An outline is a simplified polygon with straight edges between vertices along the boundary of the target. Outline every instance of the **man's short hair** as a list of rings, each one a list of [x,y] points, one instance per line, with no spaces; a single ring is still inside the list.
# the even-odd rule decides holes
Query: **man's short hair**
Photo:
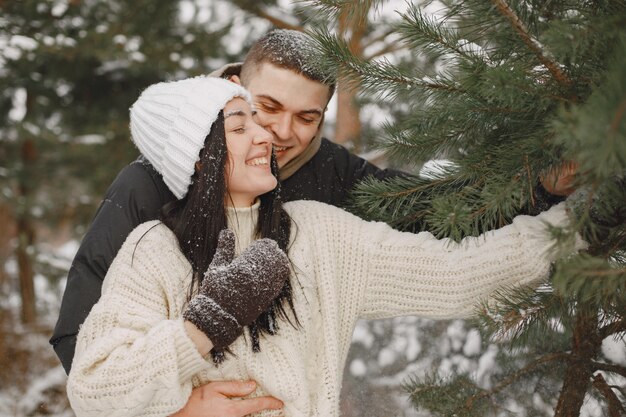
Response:
[[[248,84],[251,79],[264,63],[269,63],[281,68],[290,70],[309,79],[323,84],[329,87],[329,99],[335,88],[335,78],[317,65],[319,53],[315,48],[312,39],[306,34],[297,30],[276,29],[267,33],[255,42],[247,54],[242,66],[240,77],[244,86]]]

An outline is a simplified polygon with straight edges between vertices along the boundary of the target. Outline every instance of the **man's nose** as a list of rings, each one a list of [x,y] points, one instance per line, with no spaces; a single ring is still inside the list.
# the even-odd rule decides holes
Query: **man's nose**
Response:
[[[278,140],[287,140],[291,137],[292,133],[292,119],[290,115],[285,113],[278,116],[271,125],[271,129],[274,134]]]

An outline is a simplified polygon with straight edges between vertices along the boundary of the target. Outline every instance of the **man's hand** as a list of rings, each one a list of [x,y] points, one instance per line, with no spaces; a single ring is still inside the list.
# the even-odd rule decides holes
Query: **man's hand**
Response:
[[[561,196],[567,196],[571,194],[575,191],[574,181],[579,167],[578,163],[574,161],[566,161],[559,166],[552,169],[545,175],[540,176],[541,184],[545,190],[551,194]]]
[[[252,393],[256,388],[256,383],[253,381],[224,381],[222,382],[212,382],[194,389],[185,407],[170,417],[243,417],[247,415],[265,410],[275,410],[283,407],[283,403],[279,400],[270,396],[242,399]]]

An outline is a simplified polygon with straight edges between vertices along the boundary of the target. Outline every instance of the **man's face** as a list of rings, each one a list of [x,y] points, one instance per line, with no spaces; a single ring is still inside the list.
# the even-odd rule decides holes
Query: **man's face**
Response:
[[[256,121],[273,135],[273,141],[279,167],[283,167],[288,162],[304,151],[318,132],[329,97],[329,88],[323,84],[309,79],[292,71],[278,67],[268,63],[263,63],[245,86],[251,92],[256,109]]]

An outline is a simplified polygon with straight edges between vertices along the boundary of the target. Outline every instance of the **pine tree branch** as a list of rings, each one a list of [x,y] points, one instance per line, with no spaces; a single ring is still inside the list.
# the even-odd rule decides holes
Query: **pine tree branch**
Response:
[[[319,48],[323,52],[323,62],[319,62],[326,70],[339,73],[339,78],[346,82],[345,87],[360,88],[363,92],[385,90],[387,86],[391,89],[404,91],[406,86],[421,88],[434,91],[443,91],[453,93],[466,93],[464,90],[452,84],[433,82],[405,74],[396,67],[388,62],[366,61],[352,53],[350,48],[344,39],[340,39],[326,31],[322,30],[316,34],[315,38]]]
[[[608,409],[610,417],[622,417],[626,415],[626,411],[615,394],[607,383],[602,374],[598,373],[599,374],[594,375],[593,382],[593,387],[595,388],[604,396],[608,403]]]
[[[492,1],[499,11],[507,18],[522,40],[533,52],[537,57],[541,64],[545,66],[552,75],[555,80],[564,87],[569,87],[571,80],[562,72],[557,63],[548,58],[543,52],[539,44],[530,34],[528,30],[517,14],[512,10],[505,0],[492,0]]]
[[[340,15],[344,14],[350,20],[363,23],[367,21],[367,14],[372,7],[376,8],[383,0],[361,0],[357,1],[351,0],[315,0],[316,7],[331,20],[338,19]]]
[[[591,364],[595,370],[610,372],[618,374],[623,376],[626,377],[626,367],[618,365],[610,364],[600,362],[593,361]]]
[[[553,361],[566,360],[569,356],[569,354],[561,352],[549,354],[534,361],[517,371],[490,390],[484,391],[477,395],[470,397],[467,401],[467,407],[471,409],[473,402],[492,395],[496,394],[514,382],[518,380],[527,374],[532,372],[539,366]]]
[[[617,333],[626,332],[626,319],[622,319],[622,320],[610,323],[609,325],[601,327],[599,330],[599,336],[603,339]]]
[[[625,274],[626,272],[626,268],[621,268],[621,269],[599,270],[587,270],[583,272],[589,277],[603,277],[617,275]]]
[[[404,33],[403,39],[412,47],[421,49],[434,50],[436,44],[445,51],[452,52],[462,57],[470,60],[476,58],[459,47],[458,42],[458,33],[447,29],[433,18],[426,17],[422,12],[419,7],[415,5],[411,5],[406,13],[402,15],[403,21],[398,27],[399,32]],[[437,52],[442,54],[442,49]]]

